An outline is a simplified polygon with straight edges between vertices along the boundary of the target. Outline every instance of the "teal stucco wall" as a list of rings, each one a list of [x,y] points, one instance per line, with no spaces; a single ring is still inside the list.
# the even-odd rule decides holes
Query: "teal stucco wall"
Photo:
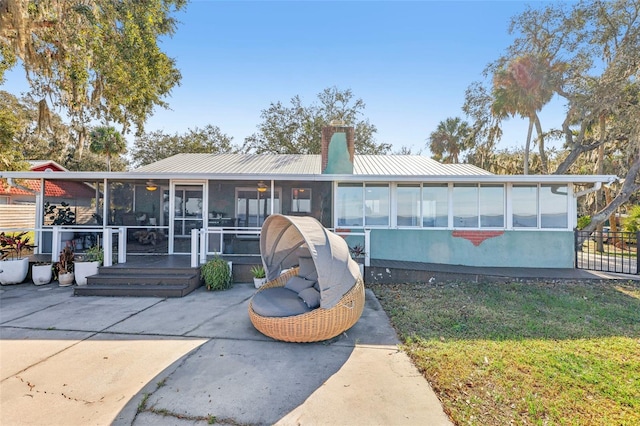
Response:
[[[374,259],[378,259],[459,265],[501,267],[574,268],[574,234],[570,231],[514,231],[444,230],[372,229],[370,236],[370,256]]]

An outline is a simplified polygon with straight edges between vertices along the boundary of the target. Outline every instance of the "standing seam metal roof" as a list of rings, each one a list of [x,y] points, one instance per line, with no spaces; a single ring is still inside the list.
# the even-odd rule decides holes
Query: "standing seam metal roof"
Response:
[[[178,154],[173,156],[133,170],[134,173],[191,173],[226,174],[305,175],[321,175],[321,155],[275,154]],[[469,164],[442,164],[427,157],[414,155],[355,155],[354,160],[354,175],[369,176],[425,176],[470,175],[493,175],[490,172]]]

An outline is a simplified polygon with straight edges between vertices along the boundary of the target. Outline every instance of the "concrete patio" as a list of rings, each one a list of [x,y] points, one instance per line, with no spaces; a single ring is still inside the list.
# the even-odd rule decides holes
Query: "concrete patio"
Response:
[[[23,284],[0,287],[0,423],[4,425],[45,424],[187,425],[204,424],[213,419],[219,424],[287,425],[302,424],[362,425],[413,424],[451,424],[430,386],[402,352],[398,351],[396,335],[373,293],[367,290],[364,314],[354,327],[331,341],[311,344],[278,343],[254,330],[247,314],[248,301],[254,292],[253,284],[237,284],[225,292],[208,292],[202,287],[183,298],[74,297],[72,288],[59,287],[55,284],[39,287]]]

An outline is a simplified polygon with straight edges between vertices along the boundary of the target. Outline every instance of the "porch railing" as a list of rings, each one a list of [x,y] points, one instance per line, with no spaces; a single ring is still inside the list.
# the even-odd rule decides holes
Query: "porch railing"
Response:
[[[209,227],[210,228],[191,229],[191,260],[190,258],[191,267],[196,267],[207,262],[207,254],[221,254],[224,246],[224,239],[225,235],[256,237],[260,237],[261,228],[257,227],[247,228],[231,228]],[[364,264],[366,267],[370,266],[370,229],[365,229],[361,232],[347,232],[330,229],[337,234],[346,237],[364,237]],[[210,234],[219,234],[219,251],[211,251],[207,249],[207,241]]]
[[[51,232],[51,261],[56,262],[62,248],[62,237],[64,233],[81,233],[102,235],[102,244],[98,239],[97,243],[103,247],[104,253],[103,266],[111,266],[113,263],[113,235],[117,234],[117,245],[115,246],[118,254],[117,263],[126,263],[126,227],[85,227],[54,226],[45,228],[1,228],[0,231],[8,233],[30,232],[34,232],[36,248],[34,253],[39,254],[43,254],[42,247],[43,235]]]

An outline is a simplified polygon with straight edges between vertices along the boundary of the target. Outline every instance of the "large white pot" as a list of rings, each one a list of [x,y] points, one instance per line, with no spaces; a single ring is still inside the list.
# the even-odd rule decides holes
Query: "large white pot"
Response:
[[[87,284],[87,277],[98,274],[98,269],[100,265],[100,261],[84,262],[78,262],[74,262],[74,266],[75,280],[77,285],[82,286]]]
[[[49,284],[52,278],[52,264],[39,265],[35,264],[32,267],[32,280],[35,285],[42,285]]]
[[[16,260],[8,260],[0,261],[0,284],[5,285],[18,284],[23,282],[28,274],[29,262],[28,257]]]

